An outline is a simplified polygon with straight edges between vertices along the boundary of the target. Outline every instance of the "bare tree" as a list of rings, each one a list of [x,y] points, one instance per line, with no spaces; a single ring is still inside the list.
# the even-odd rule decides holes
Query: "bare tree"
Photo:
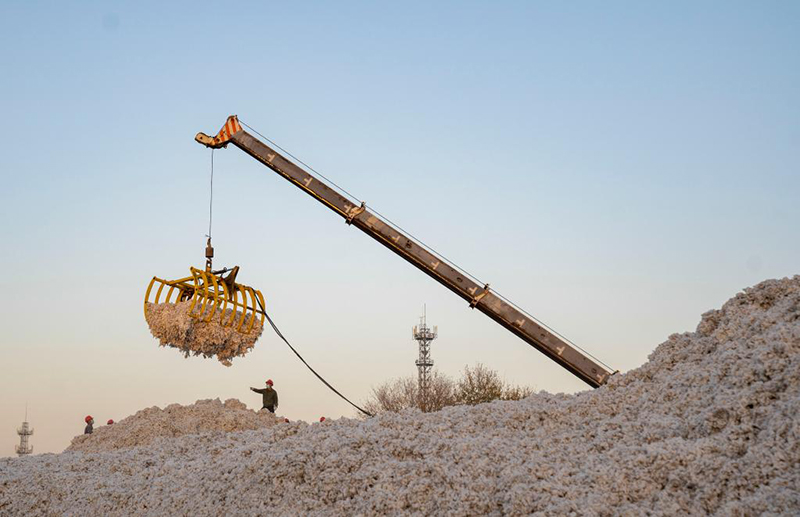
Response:
[[[373,389],[372,395],[365,404],[365,409],[374,414],[387,411],[397,412],[403,409],[420,407],[418,382],[416,377],[410,376],[389,381]],[[430,381],[428,402],[428,411],[437,411],[446,406],[457,404],[455,394],[455,384],[452,379],[433,370]]]
[[[500,400],[521,400],[530,396],[533,392],[533,388],[525,386],[511,385],[504,385],[503,392]]]
[[[457,404],[456,391],[455,384],[453,380],[445,375],[433,372],[431,378],[431,382],[429,386],[429,397],[427,403],[429,412],[438,411],[445,407]]]
[[[503,382],[496,371],[491,370],[479,362],[473,367],[465,366],[462,378],[457,383],[457,398],[460,403],[471,405],[487,402],[501,398],[503,394]]]
[[[418,399],[417,395],[418,389],[416,380],[412,377],[405,377],[389,381],[373,389],[371,397],[366,402],[364,406],[367,411],[373,414],[388,411],[395,412],[412,407],[418,407]]]
[[[447,406],[463,404],[473,405],[498,399],[505,400],[520,400],[533,393],[531,388],[507,384],[500,378],[498,373],[479,363],[472,367],[465,366],[463,376],[456,382],[447,376],[436,371],[432,372],[427,411],[437,411]],[[412,376],[391,380],[373,389],[372,394],[364,405],[366,410],[374,414],[389,411],[396,412],[409,408],[420,408],[419,391],[417,378]]]

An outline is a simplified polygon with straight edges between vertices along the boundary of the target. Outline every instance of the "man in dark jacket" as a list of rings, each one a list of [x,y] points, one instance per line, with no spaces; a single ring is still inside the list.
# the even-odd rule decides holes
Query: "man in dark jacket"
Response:
[[[90,416],[86,416],[85,419],[86,424],[87,424],[84,431],[84,434],[92,434],[93,432],[93,425],[94,421],[92,417]]]
[[[250,389],[255,392],[262,394],[262,409],[266,409],[273,414],[278,406],[278,396],[276,390],[273,389],[273,382],[270,378],[266,382],[266,388],[260,389],[251,387]]]

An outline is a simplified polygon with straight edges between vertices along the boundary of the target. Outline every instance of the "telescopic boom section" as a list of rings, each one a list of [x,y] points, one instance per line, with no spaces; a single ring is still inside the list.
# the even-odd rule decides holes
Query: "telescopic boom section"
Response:
[[[243,130],[236,116],[231,116],[217,135],[213,138],[199,132],[195,139],[200,143],[212,148],[221,148],[231,143],[276,172],[344,218],[345,222],[358,228],[468,302],[471,307],[479,310],[553,360],[592,387],[598,387],[606,383],[612,373],[496,295],[489,289],[489,285],[480,285],[467,278],[448,263],[428,251],[418,243],[396,229],[368,210],[364,203],[358,204],[343,196],[272,148]]]

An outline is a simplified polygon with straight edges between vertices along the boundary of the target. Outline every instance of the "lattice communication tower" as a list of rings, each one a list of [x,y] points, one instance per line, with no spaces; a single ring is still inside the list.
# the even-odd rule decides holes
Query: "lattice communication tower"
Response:
[[[33,451],[33,447],[29,445],[28,441],[30,436],[34,435],[34,430],[29,425],[27,418],[27,407],[26,410],[25,420],[22,424],[22,427],[17,430],[17,433],[20,437],[20,444],[14,448],[19,456],[23,456],[31,454]]]
[[[433,364],[430,352],[430,344],[438,335],[438,327],[428,328],[426,320],[426,309],[424,305],[423,312],[419,326],[414,326],[412,334],[414,340],[418,342],[419,352],[418,358],[415,362],[418,369],[418,380],[419,402],[420,410],[426,412],[430,410],[430,392],[431,372]]]

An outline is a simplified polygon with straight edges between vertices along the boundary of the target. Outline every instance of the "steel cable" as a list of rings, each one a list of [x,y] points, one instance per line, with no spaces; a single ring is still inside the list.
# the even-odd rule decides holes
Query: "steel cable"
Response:
[[[210,186],[210,190],[209,213],[209,226],[207,236],[210,240],[212,231],[212,221],[213,199],[213,187],[214,165],[214,150],[212,147],[211,152],[211,163]]]
[[[329,383],[306,362],[306,361],[289,342],[286,338],[280,331],[268,314],[266,312],[260,301],[259,304],[261,306],[262,312],[276,333],[287,345],[308,369],[324,384],[332,391],[356,409],[367,416],[372,417],[374,415],[360,407],[351,401]]]
[[[449,264],[461,273],[479,284],[485,285],[485,283],[445,256],[406,230],[401,227],[379,212],[375,208],[370,206],[369,209],[398,231],[405,234],[442,261]],[[553,333],[578,350],[607,368],[611,373],[614,369],[579,346],[569,339],[539,319],[535,317],[492,288],[493,293],[514,308]],[[362,202],[359,198],[346,190],[282,147],[278,144],[239,119],[240,123],[300,163],[310,171],[324,179],[341,192],[354,199],[358,204]]]

